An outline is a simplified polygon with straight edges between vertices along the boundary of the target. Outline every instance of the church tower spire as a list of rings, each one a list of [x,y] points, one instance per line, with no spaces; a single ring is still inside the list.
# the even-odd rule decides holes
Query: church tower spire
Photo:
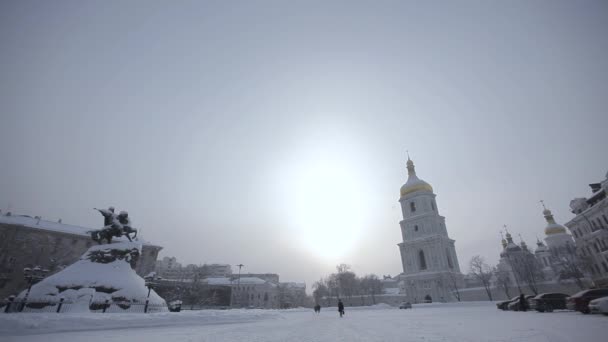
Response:
[[[402,186],[400,191],[401,199],[411,193],[418,192],[427,192],[432,193],[433,191],[431,185],[423,180],[419,179],[416,174],[414,162],[410,159],[408,151],[408,159],[406,163],[406,167],[408,172],[408,179],[406,183]]]
[[[547,209],[543,200],[539,201],[542,205],[544,210],[542,212],[547,224],[544,230],[546,235],[545,240],[548,248],[558,247],[569,243],[573,244],[574,242],[571,235],[567,233],[566,228],[562,225],[556,222],[551,210]]]
[[[455,241],[449,237],[445,223],[445,217],[440,215],[435,199],[436,196],[431,185],[417,176],[414,164],[408,153],[408,158],[406,163],[408,174],[407,182],[401,187],[399,201],[401,205],[403,219],[400,223],[402,238],[402,242],[398,244],[400,250],[403,272],[399,277],[413,292],[407,292],[410,300],[414,300],[416,292],[421,296],[427,295],[433,298],[450,298],[451,290],[443,279],[454,279],[459,284],[463,283],[455,248]]]

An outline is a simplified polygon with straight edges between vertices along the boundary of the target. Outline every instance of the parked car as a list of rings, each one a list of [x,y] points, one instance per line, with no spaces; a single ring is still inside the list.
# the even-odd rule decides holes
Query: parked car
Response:
[[[508,306],[512,301],[520,299],[519,298],[519,296],[517,296],[510,299],[503,301],[499,302],[496,304],[498,309],[503,310],[508,310]]]
[[[509,303],[507,307],[509,309],[507,310],[515,311],[519,311],[521,310],[520,306],[519,297],[518,295],[517,299]],[[533,295],[526,295],[525,298],[527,308],[529,308],[530,307],[529,302],[530,299],[534,297]]]
[[[402,302],[399,307],[399,309],[410,309],[412,308],[412,304],[409,302]]]
[[[168,303],[168,308],[170,312],[179,312],[181,311],[182,301],[180,300],[175,300]]]
[[[588,306],[590,301],[603,297],[608,296],[608,288],[602,288],[598,289],[592,289],[581,291],[575,294],[568,298],[567,303],[567,309],[577,311],[587,314],[591,312]]]
[[[608,315],[608,296],[604,297],[603,297],[596,299],[590,301],[588,307],[591,313],[601,313],[605,315]]]
[[[567,294],[559,293],[543,293],[531,298],[528,302],[529,304],[529,308],[541,312],[551,312],[556,309],[566,309],[566,300],[569,296]]]

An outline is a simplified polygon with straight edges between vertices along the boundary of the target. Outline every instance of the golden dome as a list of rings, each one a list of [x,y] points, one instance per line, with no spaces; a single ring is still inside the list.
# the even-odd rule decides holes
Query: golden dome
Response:
[[[404,185],[401,187],[400,192],[401,197],[404,197],[409,194],[415,192],[420,191],[424,191],[433,192],[431,185],[423,181],[419,180],[417,180],[421,183],[413,184],[409,184],[408,186],[409,181]]]
[[[431,185],[417,177],[414,164],[412,160],[408,158],[407,164],[408,174],[408,179],[406,183],[402,186],[400,190],[400,194],[401,198],[402,198],[411,193],[422,191],[433,192]]]
[[[545,234],[548,235],[564,233],[566,233],[566,230],[564,226],[557,224],[549,224],[545,229]]]
[[[548,235],[565,233],[567,232],[565,227],[557,223],[556,222],[550,210],[545,208],[546,209],[542,212],[548,224],[547,225],[545,229],[545,234]]]

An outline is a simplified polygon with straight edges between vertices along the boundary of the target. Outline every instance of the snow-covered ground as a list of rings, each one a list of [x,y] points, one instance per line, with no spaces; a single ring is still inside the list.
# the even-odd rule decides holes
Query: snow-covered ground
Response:
[[[340,319],[335,308],[323,308],[319,316],[308,309],[278,310],[250,310],[202,311],[174,313],[140,314],[0,314],[0,341],[88,341],[144,341],[148,342],[185,341],[414,341],[541,341],[545,342],[574,341],[586,342],[605,341],[608,334],[608,317],[600,315],[585,315],[573,312],[538,313],[534,312],[505,312],[497,310],[493,303],[481,302],[473,303],[437,304],[415,305],[413,310],[401,310],[384,306],[357,308],[346,308],[346,316]]]

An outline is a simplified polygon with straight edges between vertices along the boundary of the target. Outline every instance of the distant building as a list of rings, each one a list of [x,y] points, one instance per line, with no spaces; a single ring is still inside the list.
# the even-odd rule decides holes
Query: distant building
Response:
[[[220,277],[223,276],[228,276],[232,275],[232,271],[231,266],[232,265],[226,264],[212,263],[214,264],[205,264],[201,267],[206,268],[206,273],[210,276]]]
[[[279,305],[283,308],[300,307],[309,306],[308,299],[306,292],[306,283],[288,282],[283,282],[279,284]]]
[[[230,286],[232,290],[232,307],[251,307],[268,309],[279,308],[279,298],[278,285],[272,282],[267,281],[257,277],[236,277],[210,277],[203,280],[202,283],[212,286]]]
[[[293,282],[279,283],[279,274],[271,273],[242,273],[238,275],[233,273],[230,265],[221,263],[205,264],[199,266],[192,264],[182,266],[175,257],[165,257],[156,263],[156,273],[164,279],[161,281],[163,288],[160,293],[164,293],[167,298],[184,300],[189,306],[193,301],[195,306],[218,306],[218,301],[211,297],[221,293],[229,292],[230,304],[226,304],[222,302],[220,306],[267,308],[281,308],[303,306],[308,305],[306,291],[306,284]],[[196,293],[196,296],[189,296],[188,293]]]
[[[155,271],[156,273],[163,278],[172,279],[180,279],[182,274],[182,267],[175,257],[163,257],[163,260],[156,260]]]
[[[87,232],[94,229],[44,220],[39,217],[34,218],[24,215],[12,215],[8,213],[0,217],[0,299],[18,292],[26,288],[27,284],[23,275],[23,268],[37,266],[50,270],[49,275],[56,272],[78,260],[94,242]],[[163,247],[139,240],[142,244],[142,251],[134,270],[143,277],[154,270],[158,253]]]
[[[186,280],[201,279],[209,277],[223,277],[230,276],[232,272],[230,264],[221,264],[217,263],[200,265],[190,264],[183,266],[179,263],[175,257],[163,257],[163,259],[156,262],[155,272],[162,278],[176,280]]]
[[[574,237],[577,249],[581,257],[589,259],[591,277],[596,286],[608,286],[608,200],[607,196],[608,192],[608,172],[605,179],[599,183],[590,184],[592,195],[588,198],[575,198],[570,203],[571,212],[576,215],[573,219],[566,223],[566,225]]]
[[[551,211],[545,207],[542,213],[547,223],[544,229],[545,237],[545,244],[538,238],[535,250],[529,249],[528,245],[522,240],[519,245],[514,242],[510,233],[506,231],[506,239],[502,238],[502,250],[497,270],[508,276],[508,280],[501,281],[496,276],[491,279],[493,287],[501,287],[500,282],[512,288],[511,292],[516,294],[520,292],[530,293],[529,283],[534,281],[533,286],[538,289],[550,287],[555,291],[570,293],[579,289],[573,277],[572,265],[578,265],[575,243],[571,235],[567,233],[566,227],[556,222]],[[466,277],[465,282],[469,288],[483,286],[472,277]],[[584,277],[584,272],[579,275],[581,286],[589,282]],[[528,274],[528,276],[518,275],[516,271],[518,266],[520,273]],[[531,277],[529,276],[537,271],[538,276]]]
[[[256,277],[272,283],[279,284],[279,275],[274,273],[244,273],[239,276],[244,277]]]

